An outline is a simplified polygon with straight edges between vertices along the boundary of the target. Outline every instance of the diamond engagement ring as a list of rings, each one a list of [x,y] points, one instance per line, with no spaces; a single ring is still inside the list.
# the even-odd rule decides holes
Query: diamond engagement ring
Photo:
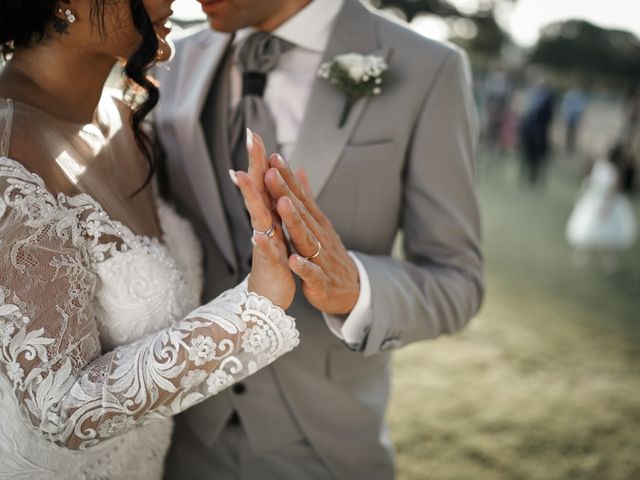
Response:
[[[316,239],[318,249],[317,250],[312,256],[308,257],[304,257],[306,261],[312,260],[316,258],[320,255],[322,248],[321,243],[317,240]]]
[[[262,231],[253,229],[253,235],[262,235],[267,237],[270,238],[274,236],[276,231],[276,225],[274,222],[271,227],[266,231]]]

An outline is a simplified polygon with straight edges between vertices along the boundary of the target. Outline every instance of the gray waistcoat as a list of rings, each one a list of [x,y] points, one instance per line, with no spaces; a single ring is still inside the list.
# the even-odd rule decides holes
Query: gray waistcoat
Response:
[[[272,447],[300,439],[303,435],[292,416],[278,387],[272,369],[268,367],[251,376],[243,382],[245,389],[239,394],[230,389],[183,413],[182,418],[201,439],[209,445],[214,442],[224,424],[234,410],[237,412],[255,450],[264,451]],[[201,115],[201,120],[225,209],[228,223],[234,239],[235,249],[240,270],[235,273],[234,282],[239,283],[250,270],[251,260],[250,223],[239,191],[229,179],[228,170],[233,167],[228,138],[229,84],[230,56],[228,52],[216,74]],[[208,275],[204,301],[208,301],[228,287],[227,285],[212,285],[211,280],[221,275]],[[207,251],[206,256],[220,254]],[[207,241],[206,248],[216,243]]]

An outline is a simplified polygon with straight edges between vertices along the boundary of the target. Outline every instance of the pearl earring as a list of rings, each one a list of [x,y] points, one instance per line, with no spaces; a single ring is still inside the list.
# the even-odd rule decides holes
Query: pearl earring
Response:
[[[62,13],[66,16],[68,24],[72,24],[76,22],[76,17],[71,10],[72,9],[66,9],[63,11],[60,7],[57,12]]]

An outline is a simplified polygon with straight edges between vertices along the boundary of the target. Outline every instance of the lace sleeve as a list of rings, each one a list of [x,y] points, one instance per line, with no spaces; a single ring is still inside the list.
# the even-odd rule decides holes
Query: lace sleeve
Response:
[[[297,345],[298,335],[294,320],[268,300],[247,291],[245,282],[196,310],[170,327],[107,353],[102,353],[93,307],[98,281],[92,268],[88,245],[76,210],[64,207],[27,173],[18,171],[0,162],[0,375],[0,389],[8,382],[26,419],[47,440],[72,449],[87,448],[139,424],[178,413],[265,366]]]

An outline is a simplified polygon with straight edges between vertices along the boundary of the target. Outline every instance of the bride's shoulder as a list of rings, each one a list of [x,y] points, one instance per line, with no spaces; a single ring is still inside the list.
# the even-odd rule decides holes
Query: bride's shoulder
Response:
[[[5,140],[5,145],[8,149],[9,157],[23,164],[42,162],[46,159],[52,159],[53,153],[48,138],[52,135],[52,131],[47,124],[41,112],[25,103],[9,100],[3,100],[0,104],[0,134]]]
[[[28,173],[37,175],[47,186],[59,191],[70,194],[75,194],[76,190],[69,183],[57,163],[60,157],[66,150],[61,147],[61,141],[68,133],[63,129],[59,129],[49,115],[21,102],[10,101],[6,100],[0,100],[0,135],[8,152],[3,152],[6,157],[5,162],[18,169]]]

